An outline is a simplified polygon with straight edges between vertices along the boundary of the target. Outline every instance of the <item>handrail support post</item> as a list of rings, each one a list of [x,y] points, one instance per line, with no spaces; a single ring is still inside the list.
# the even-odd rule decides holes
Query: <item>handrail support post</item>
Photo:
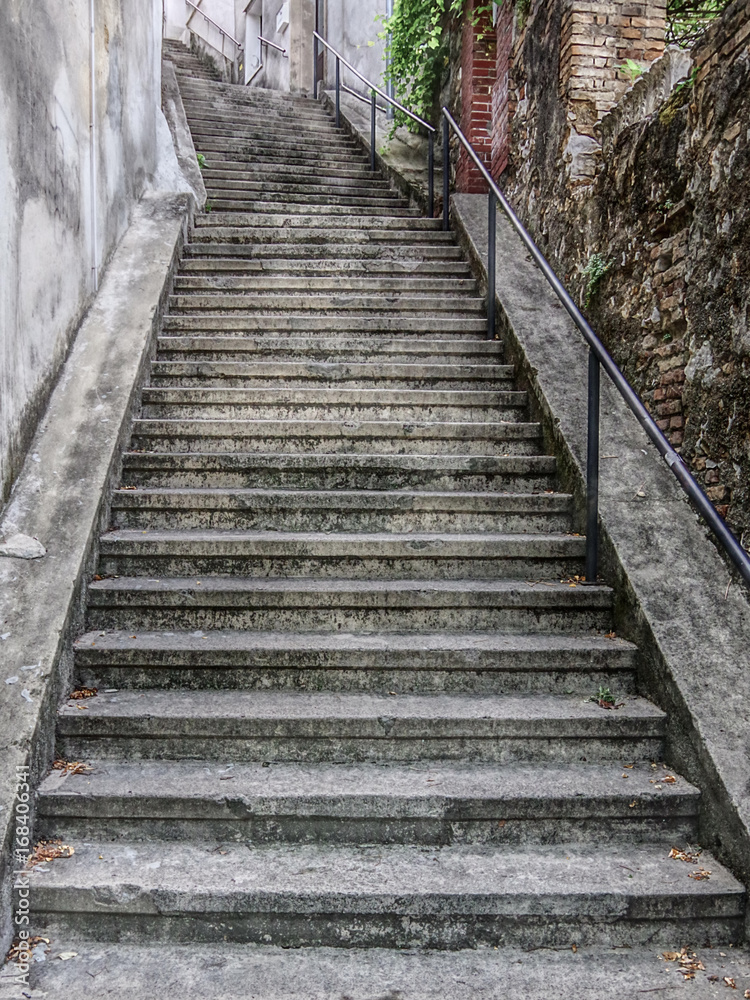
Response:
[[[432,131],[428,135],[428,217],[434,218],[434,137]]]
[[[340,128],[340,60],[338,56],[336,58],[336,88],[335,111],[335,124],[337,129]]]
[[[371,146],[370,155],[370,168],[373,173],[376,169],[376,154],[375,150],[376,142],[376,92],[372,89],[371,96],[371,126],[370,133]]]
[[[487,340],[495,340],[495,313],[496,291],[496,256],[497,202],[493,191],[489,191],[488,201],[488,273],[487,308]]]
[[[448,120],[444,116],[443,121],[443,231],[449,231],[449,208],[450,186],[450,137]]]
[[[588,424],[587,469],[586,546],[586,584],[596,584],[598,575],[598,530],[600,434],[600,363],[593,350],[589,349],[588,376]]]
[[[313,77],[313,99],[318,100],[318,63],[319,59],[318,48],[318,38],[314,34],[313,41],[314,70]]]

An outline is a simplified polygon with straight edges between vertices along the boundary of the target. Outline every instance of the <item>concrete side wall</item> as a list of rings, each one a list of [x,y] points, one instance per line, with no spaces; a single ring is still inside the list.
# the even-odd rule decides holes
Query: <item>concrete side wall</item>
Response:
[[[328,0],[324,37],[361,73],[378,86],[384,89],[385,55],[385,43],[377,37],[383,30],[383,24],[376,18],[386,14],[386,0]],[[365,87],[355,77],[345,71],[341,81],[363,94]],[[326,69],[326,83],[329,88],[335,84],[335,59],[328,57]]]
[[[0,323],[0,502],[6,499],[77,326],[91,299],[93,251],[90,165],[89,6],[86,0],[5,0],[0,6]],[[96,0],[95,24],[97,139],[96,143],[98,231],[96,262],[103,266],[128,226],[133,205],[157,175],[164,123],[160,108],[160,51],[162,8],[160,0]]]

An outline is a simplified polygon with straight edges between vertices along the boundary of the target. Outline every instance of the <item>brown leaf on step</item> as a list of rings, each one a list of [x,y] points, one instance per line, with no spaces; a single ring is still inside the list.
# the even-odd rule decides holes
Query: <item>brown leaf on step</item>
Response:
[[[69,762],[62,759],[56,759],[52,766],[54,770],[64,771],[69,774],[79,774],[88,773],[92,771],[91,765],[77,761]]]
[[[666,775],[660,780],[664,783],[668,784],[672,784],[676,783],[676,778],[671,775]]]
[[[709,880],[712,871],[700,868],[692,872],[687,876],[697,881]]]
[[[98,582],[102,581],[103,577],[97,574],[93,576],[93,580],[97,582]]]
[[[91,698],[96,696],[98,692],[98,688],[87,688],[83,687],[75,690],[68,697],[73,700],[82,700]]]
[[[750,1000],[750,989],[745,990],[745,991],[743,995],[746,1000]]]
[[[700,849],[693,851],[682,851],[676,848],[672,848],[669,854],[670,859],[683,861],[688,863],[695,864],[700,856],[702,852]]]
[[[736,989],[736,983],[733,977],[724,977],[723,980],[724,985],[732,989]]]
[[[577,951],[578,949],[576,944],[571,945],[571,949],[573,953],[577,953]]]
[[[42,943],[49,944],[49,939],[44,937],[35,936],[26,938],[22,943],[19,939],[15,941],[7,954],[6,959],[7,962],[14,962],[23,954],[25,955],[32,950],[38,945]]]
[[[667,961],[678,961],[682,955],[679,952],[663,952],[662,957]]]
[[[73,847],[68,845],[63,844],[61,840],[56,840],[40,841],[33,849],[27,863],[26,868],[30,869],[47,862],[62,858],[71,858],[75,852]]]
[[[617,637],[615,631],[611,631],[605,634],[605,638],[611,639],[615,639]]]

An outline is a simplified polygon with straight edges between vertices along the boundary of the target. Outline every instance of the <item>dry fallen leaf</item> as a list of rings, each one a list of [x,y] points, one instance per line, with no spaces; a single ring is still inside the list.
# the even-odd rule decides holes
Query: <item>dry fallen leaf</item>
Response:
[[[80,774],[92,772],[92,766],[85,763],[76,761],[70,762],[60,759],[56,759],[53,763],[52,767],[56,770],[63,771],[69,774]]]
[[[733,989],[737,989],[734,978],[728,977],[724,977],[723,980],[724,985]]]
[[[669,854],[670,859],[683,861],[688,863],[695,864],[700,856],[702,852],[700,849],[693,851],[682,851],[676,848],[672,848]]]
[[[697,881],[709,880],[712,871],[700,868],[692,872],[687,876]]]
[[[91,698],[96,696],[98,692],[98,688],[89,688],[83,687],[75,690],[68,696],[72,700],[81,700]]]
[[[74,847],[64,844],[59,840],[40,841],[34,848],[27,862],[27,869],[33,868],[40,864],[61,858],[70,858],[74,853]]]
[[[666,775],[661,779],[663,783],[672,784],[676,783],[676,779],[674,776],[670,775]]]

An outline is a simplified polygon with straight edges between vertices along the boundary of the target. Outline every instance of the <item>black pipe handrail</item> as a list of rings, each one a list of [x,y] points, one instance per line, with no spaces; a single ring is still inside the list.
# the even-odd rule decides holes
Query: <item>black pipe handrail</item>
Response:
[[[598,510],[600,366],[604,369],[634,415],[745,581],[750,585],[750,556],[720,516],[679,455],[659,428],[652,416],[589,324],[512,208],[501,190],[449,111],[443,107],[443,159],[444,185],[443,228],[449,229],[449,202],[450,128],[454,132],[489,187],[488,230],[488,325],[488,336],[494,340],[496,207],[498,201],[509,221],[588,344],[589,350],[588,434],[587,457],[587,520],[586,581],[596,583],[598,558]]]
[[[318,66],[319,42],[335,56],[335,117],[336,127],[340,128],[340,93],[342,89],[354,94],[354,97],[363,98],[341,83],[341,65],[345,67],[363,83],[371,94],[370,168],[373,173],[376,169],[376,113],[379,109],[376,102],[376,94],[385,100],[389,106],[396,108],[416,123],[427,130],[428,138],[428,213],[431,218],[434,214],[434,136],[437,130],[426,121],[411,111],[369,80],[353,66],[332,46],[317,31],[313,31],[313,48],[314,64],[313,91],[314,99],[318,98],[319,71]]]

